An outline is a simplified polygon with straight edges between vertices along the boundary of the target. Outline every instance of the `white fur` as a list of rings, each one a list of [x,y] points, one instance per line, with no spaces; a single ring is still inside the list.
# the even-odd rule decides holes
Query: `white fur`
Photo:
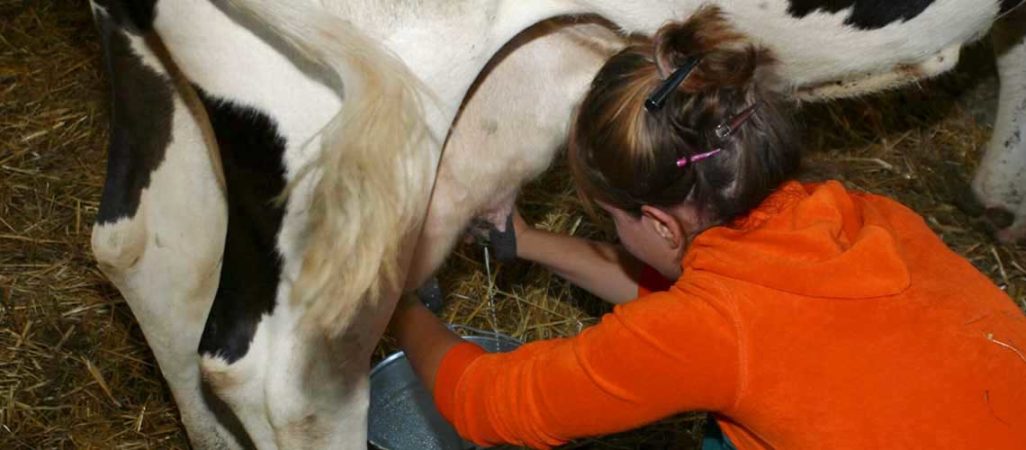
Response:
[[[256,329],[247,354],[231,364],[217,356],[203,355],[199,362],[202,375],[212,390],[235,414],[253,443],[260,449],[277,449],[275,433],[267,414],[268,396],[265,391],[266,372],[270,359],[271,338],[266,321],[262,320]]]
[[[955,45],[942,50],[937,54],[926,60],[912,65],[902,65],[889,72],[865,74],[856,74],[844,80],[810,85],[799,88],[796,92],[798,98],[815,101],[847,97],[863,94],[877,92],[912,83],[944,73],[956,66],[960,55],[961,45]]]

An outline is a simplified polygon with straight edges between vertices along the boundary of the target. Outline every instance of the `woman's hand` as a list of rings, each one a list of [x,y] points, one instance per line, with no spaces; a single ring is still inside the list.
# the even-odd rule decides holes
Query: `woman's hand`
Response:
[[[520,213],[518,209],[513,209],[512,214],[513,218],[512,222],[514,230],[518,237],[525,233],[533,230],[534,228],[525,221]]]
[[[636,274],[640,271],[640,264],[623,249],[608,243],[601,243],[571,236],[554,233],[531,227],[515,209],[511,220],[516,237],[516,253],[517,257],[543,265],[554,273],[572,283],[611,303],[623,303],[636,298],[637,288]]]
[[[535,228],[527,223],[515,207],[512,212],[512,220],[513,230],[516,240],[516,256],[522,258],[524,257],[523,245],[530,245],[531,241],[527,236],[533,232],[537,231]]]

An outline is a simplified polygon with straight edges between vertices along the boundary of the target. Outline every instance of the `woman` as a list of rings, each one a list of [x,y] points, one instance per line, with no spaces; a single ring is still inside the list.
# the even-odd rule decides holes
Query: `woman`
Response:
[[[545,265],[604,299],[623,304],[575,338],[533,342],[509,354],[490,354],[461,340],[416,302],[399,306],[391,328],[420,376],[432,387],[439,409],[464,437],[483,445],[507,443],[546,448],[578,438],[628,430],[683,411],[709,410],[736,448],[978,448],[999,449],[1026,448],[1026,319],[1007,295],[944,244],[914,212],[887,198],[849,191],[836,181],[806,185],[788,180],[800,163],[793,132],[772,76],[772,57],[729,28],[717,10],[706,8],[684,23],[666,25],[652,40],[625,49],[604,65],[579,109],[570,143],[570,164],[581,193],[611,216],[627,255],[613,247],[540,232],[517,221],[518,255]],[[676,280],[671,286],[658,286],[660,278]]]

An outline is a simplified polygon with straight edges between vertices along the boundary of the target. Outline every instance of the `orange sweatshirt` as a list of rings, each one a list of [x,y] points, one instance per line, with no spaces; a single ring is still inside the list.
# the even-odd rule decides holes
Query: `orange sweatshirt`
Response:
[[[684,274],[667,292],[656,292],[621,306],[575,338],[532,342],[508,354],[487,354],[471,344],[457,345],[444,358],[436,380],[435,397],[438,407],[464,437],[484,445],[507,443],[545,448],[576,438],[629,430],[680,412],[698,410],[715,412],[725,433],[739,449],[866,449],[891,448],[972,449],[1026,449],[1026,318],[1005,293],[942,242],[916,213],[885,197],[849,192],[837,182],[804,186],[791,181],[768,198],[756,211],[731,225],[709,229],[696,237],[683,262]]]

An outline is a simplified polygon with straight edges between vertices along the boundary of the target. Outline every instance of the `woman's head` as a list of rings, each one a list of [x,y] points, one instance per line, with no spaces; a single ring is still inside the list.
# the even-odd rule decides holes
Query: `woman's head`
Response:
[[[796,169],[799,161],[790,116],[777,93],[773,92],[772,58],[730,27],[716,8],[702,8],[686,22],[665,25],[652,40],[640,41],[611,58],[597,75],[578,112],[570,140],[570,164],[584,196],[638,215],[642,205],[671,206],[690,201],[710,223],[726,221],[753,208]],[[695,56],[700,62],[658,111],[646,111],[645,101],[670,73]],[[724,142],[716,137],[715,129],[758,101],[754,115]],[[722,153],[678,168],[677,160],[722,147]]]
[[[790,115],[777,92],[771,69],[773,61],[768,52],[755,46],[729,25],[717,8],[703,8],[685,22],[665,25],[652,40],[641,40],[618,53],[603,66],[579,108],[570,139],[570,166],[583,196],[602,205],[608,211],[614,209],[639,219],[648,211],[684,211],[694,217],[692,226],[702,228],[727,221],[754,208],[798,167],[799,158]],[[699,62],[686,79],[669,95],[661,108],[648,112],[644,103],[676,69],[695,60]],[[717,136],[716,127],[732,120],[755,104],[753,113],[725,140]],[[678,166],[677,162],[720,149],[706,158]]]

